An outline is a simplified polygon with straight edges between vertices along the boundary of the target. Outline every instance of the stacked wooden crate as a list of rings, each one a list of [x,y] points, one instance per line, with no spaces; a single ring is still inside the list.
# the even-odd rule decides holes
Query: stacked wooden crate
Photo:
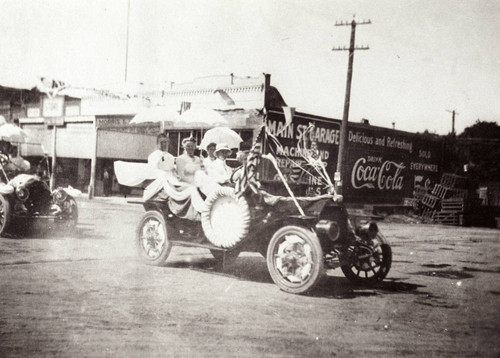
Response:
[[[430,195],[439,201],[439,207],[436,207],[433,217],[434,222],[447,225],[460,225],[460,215],[464,213],[467,193],[466,186],[467,188],[467,178],[452,174],[443,174],[440,184],[436,184]]]
[[[436,196],[431,193],[427,193],[421,198],[420,203],[422,207],[422,211],[421,215],[423,219],[429,220],[433,221],[435,215],[440,209],[441,202],[440,198]]]
[[[403,204],[406,205],[406,202],[410,203],[411,201],[411,204],[414,210],[416,210],[420,209],[422,217],[429,219],[432,219],[432,215],[427,215],[430,217],[427,217],[423,214],[428,212],[427,208],[422,205],[421,203],[424,196],[428,193],[429,189],[426,187],[420,186],[416,186],[414,189],[413,194],[413,198],[404,198],[403,200]]]

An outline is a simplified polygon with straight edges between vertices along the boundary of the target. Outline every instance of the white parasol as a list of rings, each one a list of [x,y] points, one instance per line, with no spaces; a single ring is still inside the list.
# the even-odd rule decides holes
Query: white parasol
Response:
[[[19,127],[9,123],[5,123],[7,124],[0,125],[0,140],[3,140],[9,142],[21,143],[25,143],[27,140],[28,136],[26,132]]]
[[[209,109],[196,108],[192,108],[184,112],[180,115],[179,119],[173,122],[174,127],[195,128],[209,128],[214,127],[220,125],[227,125],[228,123],[226,119],[217,111]]]
[[[202,140],[200,144],[200,148],[206,150],[207,146],[211,143],[223,143],[227,144],[229,148],[238,148],[240,143],[244,140],[233,130],[227,127],[214,127],[216,128],[209,129],[204,135]]]
[[[143,110],[136,114],[129,124],[135,124],[151,122],[155,123],[168,121],[175,122],[179,119],[180,116],[178,112],[169,107],[163,106],[156,106],[154,107],[150,107]]]

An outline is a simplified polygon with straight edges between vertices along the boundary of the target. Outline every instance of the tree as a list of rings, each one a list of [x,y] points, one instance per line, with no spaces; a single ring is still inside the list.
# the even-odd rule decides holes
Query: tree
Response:
[[[456,145],[458,150],[458,158],[468,164],[473,168],[474,176],[481,182],[496,181],[500,181],[500,161],[497,159],[500,158],[500,126],[495,122],[485,122],[478,119],[475,124],[469,127],[465,128],[463,132],[457,137]]]
[[[489,122],[481,121],[478,119],[475,124],[469,127],[465,128],[463,132],[458,136],[461,138],[474,138],[491,139],[495,139],[500,140],[500,126],[495,122]]]

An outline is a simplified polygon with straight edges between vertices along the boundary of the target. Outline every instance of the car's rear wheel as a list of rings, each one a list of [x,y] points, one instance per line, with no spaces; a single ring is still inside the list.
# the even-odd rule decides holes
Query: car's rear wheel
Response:
[[[143,262],[149,265],[160,266],[165,264],[171,249],[172,245],[168,237],[168,231],[166,222],[164,217],[159,211],[147,211],[142,217],[137,227],[135,243],[139,256]]]
[[[286,226],[275,232],[268,246],[266,259],[269,272],[273,280],[282,291],[298,294],[304,293],[312,289],[319,283],[322,278],[324,273],[323,262],[323,251],[316,235],[312,230],[298,226]]]
[[[2,195],[0,195],[0,236],[3,236],[8,229],[11,221],[12,214],[11,210],[10,203],[7,198],[6,198]]]

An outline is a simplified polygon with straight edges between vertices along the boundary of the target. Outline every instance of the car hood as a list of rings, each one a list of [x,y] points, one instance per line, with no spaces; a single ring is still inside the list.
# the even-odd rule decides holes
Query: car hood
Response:
[[[28,174],[20,174],[15,177],[9,181],[9,184],[15,188],[25,187],[31,184],[36,181],[39,181],[39,178],[37,176]]]

